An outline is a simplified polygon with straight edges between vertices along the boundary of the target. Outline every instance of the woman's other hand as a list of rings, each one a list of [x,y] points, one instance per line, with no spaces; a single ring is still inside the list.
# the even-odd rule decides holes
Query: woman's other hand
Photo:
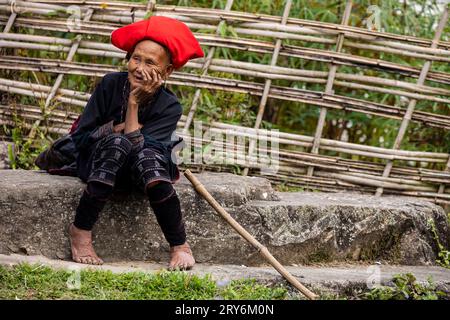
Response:
[[[123,122],[114,126],[113,131],[115,133],[120,133],[124,131],[125,127],[125,122]],[[140,129],[144,126],[141,124],[139,124],[139,129]]]

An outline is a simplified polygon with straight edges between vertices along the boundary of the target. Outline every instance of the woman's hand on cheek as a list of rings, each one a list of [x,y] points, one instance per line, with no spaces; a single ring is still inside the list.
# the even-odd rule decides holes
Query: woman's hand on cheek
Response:
[[[130,98],[134,103],[139,104],[144,103],[150,99],[152,95],[156,92],[158,88],[162,85],[163,81],[160,73],[152,69],[151,72],[144,70],[142,71],[144,81],[143,81],[142,85],[135,87],[130,93]]]

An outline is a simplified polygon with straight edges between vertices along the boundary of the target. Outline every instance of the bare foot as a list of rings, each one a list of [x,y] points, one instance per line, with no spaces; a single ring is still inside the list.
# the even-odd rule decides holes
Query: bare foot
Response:
[[[169,264],[169,270],[173,270],[177,269],[182,270],[188,270],[192,268],[195,263],[195,260],[193,256],[192,252],[188,243],[187,242],[182,245],[170,247],[170,251],[171,255],[171,260]]]
[[[80,229],[76,227],[72,223],[69,228],[69,236],[71,245],[72,255],[72,259],[76,262],[86,264],[100,265],[104,263],[96,254],[92,245],[92,232]]]

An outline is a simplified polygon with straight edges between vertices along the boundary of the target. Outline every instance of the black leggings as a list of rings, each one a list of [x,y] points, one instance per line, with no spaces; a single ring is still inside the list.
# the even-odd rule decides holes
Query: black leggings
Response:
[[[171,183],[162,181],[146,190],[149,201],[164,235],[170,246],[174,246],[184,244],[186,240],[186,236],[184,224],[182,217],[179,198]],[[85,230],[91,230],[96,222],[101,211],[104,207],[107,200],[113,193],[113,188],[109,185],[96,181],[90,181],[87,185],[80,200],[79,204],[76,210],[74,225],[78,228]]]

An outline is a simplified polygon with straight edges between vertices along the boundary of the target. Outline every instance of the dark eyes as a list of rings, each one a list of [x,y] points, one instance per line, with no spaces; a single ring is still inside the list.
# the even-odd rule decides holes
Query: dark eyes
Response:
[[[137,56],[133,56],[132,59],[136,61],[141,61],[141,58]],[[146,65],[155,65],[153,61],[149,60],[147,62],[146,60]]]

